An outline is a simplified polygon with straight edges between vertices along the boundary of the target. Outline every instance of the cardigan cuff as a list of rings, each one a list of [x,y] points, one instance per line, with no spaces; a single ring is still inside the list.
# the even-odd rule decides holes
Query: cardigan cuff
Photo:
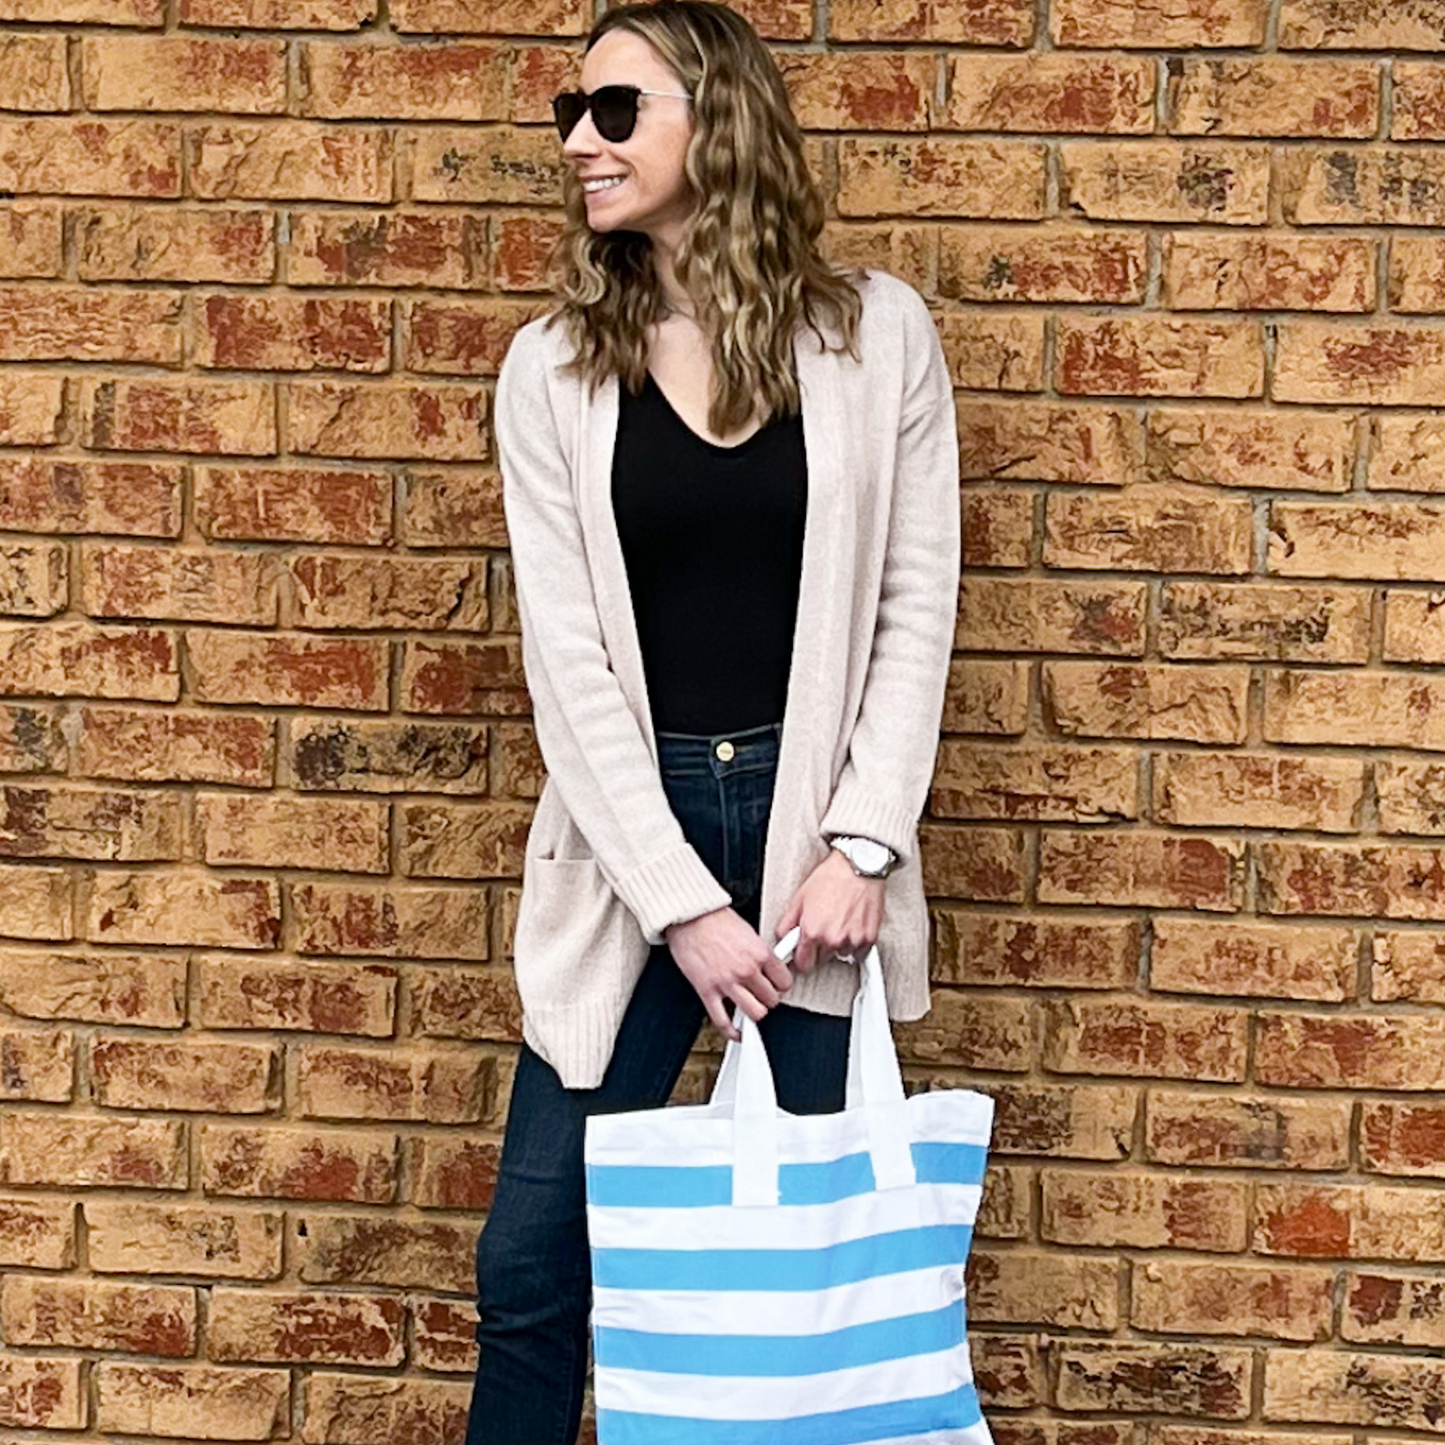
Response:
[[[869,792],[852,779],[845,779],[838,787],[819,825],[819,832],[825,837],[842,834],[867,837],[887,846],[902,859],[912,856],[916,845],[917,819],[908,811]]]
[[[664,943],[663,930],[672,923],[686,921],[731,904],[733,898],[711,873],[694,847],[685,842],[614,880],[614,890],[636,918],[649,945]]]

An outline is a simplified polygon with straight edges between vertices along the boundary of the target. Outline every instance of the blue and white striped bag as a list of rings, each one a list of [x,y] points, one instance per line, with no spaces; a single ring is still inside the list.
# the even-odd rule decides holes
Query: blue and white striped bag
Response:
[[[966,1327],[964,1272],[980,1198],[993,1113],[992,1100],[971,1090],[941,1091],[905,1098],[884,1000],[877,947],[867,954],[853,1011],[846,1109],[835,1115],[795,1116],[779,1111],[767,1055],[755,1025],[739,1013],[742,1043],[729,1044],[711,1103],[591,1117],[586,1130],[587,1204],[594,1284],[593,1339],[599,1445],[993,1445],[974,1390]],[[775,948],[786,959],[796,940],[796,929]]]

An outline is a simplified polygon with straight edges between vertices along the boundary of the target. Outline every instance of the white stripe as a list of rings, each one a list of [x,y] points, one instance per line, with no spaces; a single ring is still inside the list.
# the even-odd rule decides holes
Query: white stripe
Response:
[[[804,1377],[753,1377],[685,1375],[618,1369],[597,1371],[594,1384],[596,1407],[697,1419],[786,1420],[798,1417],[943,1394],[971,1381],[967,1344],[960,1348]]]
[[[813,1249],[913,1228],[941,1225],[973,1225],[982,1193],[977,1185],[924,1185],[857,1195],[827,1204],[736,1208],[728,1204],[680,1209],[589,1206],[588,1235],[593,1248],[661,1249],[702,1251],[750,1249]]]
[[[586,1122],[585,1151],[588,1162],[613,1165],[656,1165],[661,1160],[682,1166],[732,1165],[734,1142],[733,1119],[706,1104],[591,1116]],[[779,1112],[779,1158],[787,1163],[826,1163],[848,1155],[868,1152],[868,1139],[864,1111],[855,1110],[826,1115],[796,1116]],[[917,1095],[906,1104],[912,1141],[969,1144],[986,1147],[990,1140],[992,1101],[962,1109],[956,1102],[961,1091],[948,1091],[933,1095]]]
[[[964,1296],[964,1265],[944,1269],[930,1268],[867,1279],[814,1292],[783,1292],[637,1291],[607,1287],[594,1291],[593,1322],[595,1326],[682,1334],[725,1335],[815,1335],[876,1321],[929,1312],[958,1302]]]

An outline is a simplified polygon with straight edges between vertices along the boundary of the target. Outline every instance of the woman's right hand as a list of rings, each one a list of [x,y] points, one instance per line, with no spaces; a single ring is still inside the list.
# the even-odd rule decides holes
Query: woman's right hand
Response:
[[[788,966],[778,958],[757,932],[731,907],[723,907],[687,921],[668,925],[663,935],[678,967],[696,990],[710,1019],[727,1038],[737,1040],[741,1036],[727,1014],[726,1003],[733,1002],[755,1021],[760,1021],[791,986],[792,978]]]

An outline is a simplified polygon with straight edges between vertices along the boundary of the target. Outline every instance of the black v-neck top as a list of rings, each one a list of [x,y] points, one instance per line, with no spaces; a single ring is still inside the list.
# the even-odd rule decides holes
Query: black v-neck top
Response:
[[[807,472],[801,416],[773,416],[736,447],[720,446],[698,435],[676,412],[649,371],[638,396],[619,383],[619,414],[612,475],[612,498],[637,624],[654,730],[712,735],[782,722],[800,582],[807,492]]]

